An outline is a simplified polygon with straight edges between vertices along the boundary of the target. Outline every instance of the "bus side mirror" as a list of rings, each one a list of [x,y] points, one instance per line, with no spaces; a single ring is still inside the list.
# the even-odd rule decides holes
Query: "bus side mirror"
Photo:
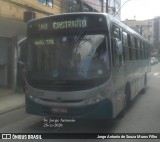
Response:
[[[115,46],[116,44],[116,51],[117,55],[122,55],[123,53],[122,41],[121,41],[117,39],[115,39],[115,44],[116,42]]]
[[[17,50],[18,62],[18,63],[23,66],[25,66],[25,65],[27,61],[27,41],[26,43],[27,39],[28,38],[25,38],[21,40],[18,42]]]

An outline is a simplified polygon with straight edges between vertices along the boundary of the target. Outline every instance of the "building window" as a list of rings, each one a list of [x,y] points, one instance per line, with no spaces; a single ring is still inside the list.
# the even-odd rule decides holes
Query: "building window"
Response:
[[[85,5],[83,5],[83,12],[89,12],[90,11],[89,7],[88,7]]]
[[[70,12],[77,12],[78,10],[78,5],[77,0],[70,0],[70,5],[69,3],[70,7]]]
[[[39,3],[40,1],[40,3],[49,7],[53,7],[53,0],[38,0]]]

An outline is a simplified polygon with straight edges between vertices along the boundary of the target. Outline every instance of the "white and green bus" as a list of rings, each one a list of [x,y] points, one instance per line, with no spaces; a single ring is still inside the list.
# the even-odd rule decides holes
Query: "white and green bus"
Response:
[[[114,118],[123,112],[123,111],[131,102],[140,91],[145,91],[147,84],[147,75],[150,70],[150,44],[144,38],[128,27],[110,15],[103,13],[71,13],[67,14],[55,15],[35,20],[28,23],[27,32],[27,36],[25,41],[26,45],[20,47],[20,50],[24,52],[26,58],[22,60],[19,58],[25,69],[25,90],[26,112],[31,114],[59,118],[78,118],[101,119]]]

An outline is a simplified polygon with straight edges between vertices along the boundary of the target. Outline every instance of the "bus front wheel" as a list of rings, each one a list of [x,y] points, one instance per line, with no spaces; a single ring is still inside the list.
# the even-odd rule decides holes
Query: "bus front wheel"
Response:
[[[117,118],[120,119],[124,117],[126,112],[126,95],[124,95],[124,100],[123,101],[124,105],[123,108]]]
[[[131,93],[130,84],[128,83],[127,82],[124,93],[124,97],[123,101],[124,105],[122,110],[118,116],[119,119],[120,117],[120,119],[124,117],[126,110],[130,105],[131,103]]]

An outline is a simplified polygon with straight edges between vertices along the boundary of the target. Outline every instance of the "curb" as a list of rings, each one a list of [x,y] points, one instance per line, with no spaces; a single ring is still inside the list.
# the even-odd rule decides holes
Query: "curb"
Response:
[[[1,97],[13,94],[13,91],[6,91],[0,90],[0,97]]]
[[[21,104],[13,107],[9,107],[5,109],[0,111],[0,115],[3,114],[7,113],[8,112],[15,111],[13,110],[19,109],[25,107],[25,104]]]

